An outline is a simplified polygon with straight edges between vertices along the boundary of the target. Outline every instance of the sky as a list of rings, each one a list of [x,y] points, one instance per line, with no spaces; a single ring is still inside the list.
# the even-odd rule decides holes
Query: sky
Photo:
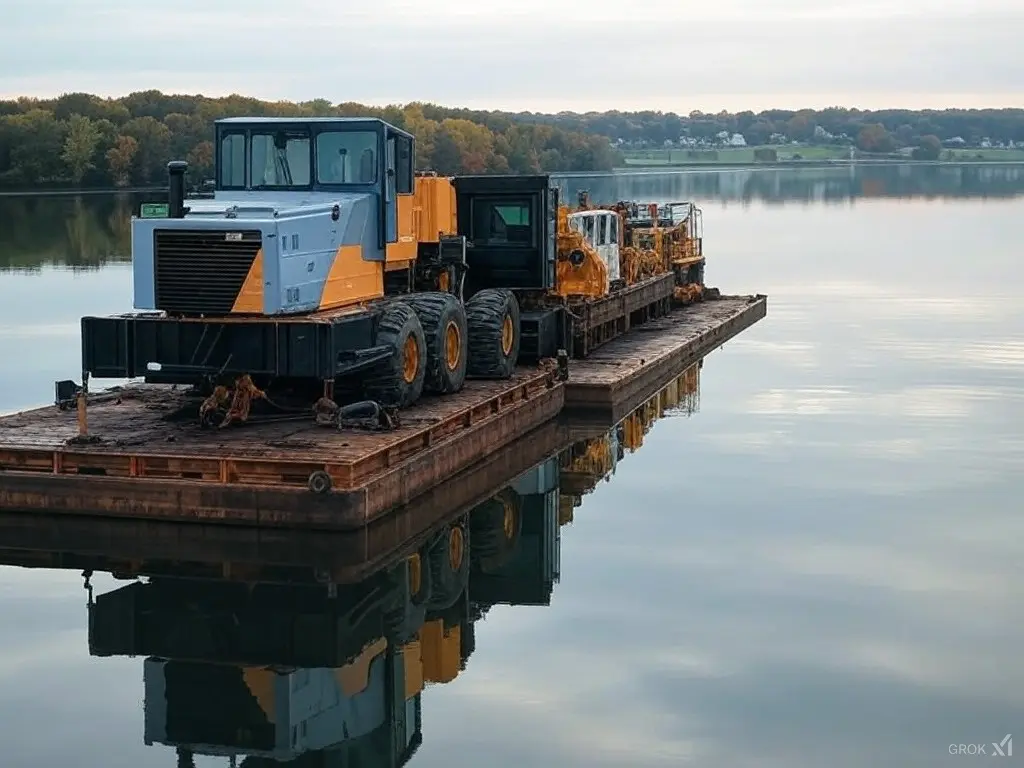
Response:
[[[141,3],[124,0],[0,0],[5,38],[0,50],[0,97],[49,97],[78,90],[113,97],[144,89],[215,95],[239,93],[265,99],[353,101],[377,105],[421,101],[483,109],[562,111],[653,109],[678,112],[840,106],[865,108],[1024,107],[1024,49],[1018,41],[1024,21],[1022,0],[659,0],[522,0],[494,5],[468,0],[389,0],[326,2],[319,0],[177,0],[173,3]]]

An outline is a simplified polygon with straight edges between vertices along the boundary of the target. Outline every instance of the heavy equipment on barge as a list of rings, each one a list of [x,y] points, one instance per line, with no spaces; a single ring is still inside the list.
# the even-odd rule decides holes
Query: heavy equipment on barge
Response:
[[[415,171],[414,136],[381,120],[358,118],[227,118],[215,123],[215,182],[212,200],[185,200],[185,162],[170,162],[168,203],[146,204],[132,223],[134,313],[82,319],[83,383],[57,382],[57,404],[78,403],[83,418],[90,379],[143,379],[150,383],[191,385],[204,400],[199,410],[204,423],[245,421],[252,403],[281,391],[329,406],[363,400],[400,409],[423,395],[459,392],[467,378],[509,379],[518,363],[581,356],[640,322],[667,312],[680,290],[703,293],[703,263],[699,237],[659,216],[660,207],[621,203],[607,210],[569,209],[547,175],[443,177]]]

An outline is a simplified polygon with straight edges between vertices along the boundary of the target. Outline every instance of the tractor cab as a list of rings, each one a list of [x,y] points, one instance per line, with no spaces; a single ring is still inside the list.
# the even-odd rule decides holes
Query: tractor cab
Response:
[[[246,201],[290,201],[296,204],[317,204],[358,195],[372,195],[379,216],[380,244],[393,243],[398,239],[398,195],[408,195],[414,192],[414,139],[412,135],[381,120],[373,118],[275,118],[245,117],[221,119],[215,122],[215,170],[214,199],[242,203]]]

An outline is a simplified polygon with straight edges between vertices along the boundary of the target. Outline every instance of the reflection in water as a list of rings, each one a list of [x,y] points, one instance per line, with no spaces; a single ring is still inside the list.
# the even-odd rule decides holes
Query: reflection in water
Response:
[[[35,271],[44,266],[61,266],[79,270],[95,269],[112,262],[130,261],[130,220],[139,203],[138,197],[127,194],[84,196],[32,197],[0,196],[0,270]]]
[[[729,169],[571,176],[559,179],[562,193],[574,201],[579,190],[588,189],[597,203],[624,199],[710,199],[743,201],[762,200],[770,203],[803,202],[843,202],[860,198],[1009,198],[1024,195],[1024,165],[905,165],[883,164],[806,168]],[[45,265],[67,266],[77,269],[93,269],[109,262],[130,261],[130,217],[141,201],[154,199],[152,193],[146,196],[124,194],[71,197],[0,197],[0,270],[33,270]]]
[[[194,765],[197,755],[226,756],[240,766],[406,766],[422,742],[422,693],[427,685],[451,683],[465,670],[475,647],[474,626],[495,604],[548,606],[560,573],[560,528],[569,523],[581,497],[614,472],[617,462],[641,447],[645,436],[660,417],[695,414],[698,406],[700,362],[687,370],[612,428],[567,425],[571,432],[589,434],[496,491],[490,498],[461,515],[434,522],[426,539],[419,530],[370,576],[355,582],[337,583],[330,575],[294,562],[285,574],[280,563],[242,567],[229,562],[230,542],[222,549],[219,577],[212,578],[210,565],[106,553],[86,555],[67,551],[89,547],[70,533],[63,551],[40,552],[37,544],[7,542],[0,563],[49,568],[83,568],[88,591],[89,651],[92,656],[143,656],[144,742],[174,747],[179,766]],[[90,582],[92,571],[106,571],[131,583],[94,597]]]
[[[855,165],[796,169],[787,168],[698,170],[677,172],[623,173],[600,176],[571,176],[561,180],[562,193],[574,199],[581,189],[588,189],[596,202],[611,202],[619,199],[640,200],[676,200],[709,199],[746,202],[756,200],[779,204],[821,202],[844,202],[861,198],[1010,198],[1024,195],[1024,165],[897,165],[893,164]]]

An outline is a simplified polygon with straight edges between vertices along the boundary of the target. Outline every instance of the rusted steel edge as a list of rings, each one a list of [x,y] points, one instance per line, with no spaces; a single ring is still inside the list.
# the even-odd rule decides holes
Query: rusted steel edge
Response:
[[[628,375],[609,384],[574,384],[571,375],[566,383],[565,402],[566,413],[596,409],[606,412],[610,410],[626,415],[652,392],[664,386],[691,365],[766,316],[767,297],[757,296],[743,308],[707,333],[696,337],[693,341],[667,352],[633,371]]]
[[[107,517],[122,517],[173,522],[205,523],[344,531],[357,530],[403,503],[407,503],[439,482],[497,452],[523,434],[555,417],[564,405],[564,389],[558,382],[517,403],[519,407],[506,408],[396,465],[357,488],[315,494],[304,489],[187,481],[7,471],[0,474],[0,510]],[[455,450],[467,440],[474,442],[473,450]],[[431,470],[441,457],[442,467]]]
[[[408,503],[423,493],[429,493],[438,483],[454,476],[466,467],[488,459],[505,446],[516,443],[525,434],[545,423],[554,420],[564,408],[564,386],[553,386],[545,390],[546,396],[534,395],[532,407],[504,411],[479,427],[452,436],[432,450],[415,454],[399,467],[375,477],[366,488],[365,515],[359,525],[364,525],[390,515],[395,508]],[[460,454],[469,457],[468,461],[460,459]]]
[[[312,580],[326,573],[334,583],[352,583],[409,554],[438,529],[472,509],[527,470],[556,454],[569,443],[565,428],[551,420],[449,480],[433,488],[379,522],[352,532],[311,531],[168,522],[145,519],[109,519],[38,513],[0,513],[0,564],[109,571],[131,563],[144,575],[180,575],[184,566],[192,576],[244,581]]]
[[[397,465],[442,441],[484,425],[510,407],[516,407],[549,388],[559,386],[555,372],[541,370],[530,378],[463,409],[398,441],[346,462],[315,461],[280,457],[247,458],[233,457],[207,457],[160,452],[93,452],[86,450],[49,450],[0,448],[0,452],[19,457],[26,466],[0,470],[0,476],[27,473],[73,476],[87,475],[96,480],[103,476],[78,471],[78,467],[102,469],[107,477],[112,477],[255,487],[305,487],[312,472],[323,471],[330,475],[333,487],[342,490],[354,490],[377,474]],[[189,470],[176,470],[172,467],[186,464]]]
[[[334,569],[335,575],[344,572],[346,581],[357,581],[415,551],[440,528],[470,511],[474,507],[490,498],[520,475],[552,457],[571,444],[566,427],[553,419],[502,448],[447,483],[430,488],[409,504],[389,512],[351,536],[359,537],[364,545],[361,562]]]
[[[673,272],[652,277],[628,287],[620,292],[594,302],[590,309],[590,320],[595,325],[623,317],[627,317],[632,313],[673,295],[675,278]]]

